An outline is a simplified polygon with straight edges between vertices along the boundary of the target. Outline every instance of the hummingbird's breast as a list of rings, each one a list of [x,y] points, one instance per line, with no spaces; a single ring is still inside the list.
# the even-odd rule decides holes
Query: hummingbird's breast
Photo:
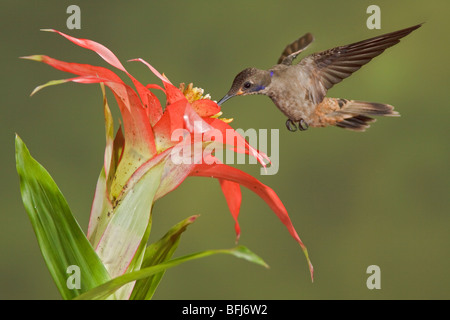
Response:
[[[268,95],[279,109],[290,119],[294,121],[298,121],[302,119],[306,120],[310,118],[312,113],[314,110],[314,105],[310,98],[310,94],[308,90],[308,79],[299,69],[294,66],[288,67],[280,70],[276,70],[270,86],[270,90],[268,91]]]

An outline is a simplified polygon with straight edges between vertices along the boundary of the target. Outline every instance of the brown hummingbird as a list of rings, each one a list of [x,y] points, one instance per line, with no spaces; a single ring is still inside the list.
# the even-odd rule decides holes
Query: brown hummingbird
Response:
[[[325,97],[328,89],[348,77],[386,49],[398,43],[404,37],[421,26],[421,24],[369,39],[347,45],[336,47],[322,52],[314,53],[305,57],[296,66],[291,63],[315,39],[309,32],[286,47],[279,59],[277,64],[267,70],[252,68],[245,69],[236,76],[230,90],[218,103],[220,105],[232,97],[256,94],[261,94],[270,97],[276,106],[287,116],[286,127],[291,131],[297,131],[296,122],[301,132],[309,127],[323,127],[332,125],[356,131],[365,131],[375,119],[370,116],[399,116],[392,105],[353,100]]]

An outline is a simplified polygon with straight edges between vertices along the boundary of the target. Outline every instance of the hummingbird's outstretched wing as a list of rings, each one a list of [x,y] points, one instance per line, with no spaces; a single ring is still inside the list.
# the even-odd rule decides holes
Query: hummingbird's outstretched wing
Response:
[[[379,55],[386,49],[398,43],[404,37],[421,26],[421,24],[376,37],[351,44],[334,48],[321,52],[312,54],[306,57],[297,65],[309,80],[310,87],[309,92],[310,99],[316,104],[320,103],[326,95],[327,90],[352,74],[373,58]]]
[[[314,37],[311,33],[307,33],[292,43],[286,46],[279,59],[278,60],[277,64],[280,64],[291,65],[293,60],[304,50],[314,41]]]

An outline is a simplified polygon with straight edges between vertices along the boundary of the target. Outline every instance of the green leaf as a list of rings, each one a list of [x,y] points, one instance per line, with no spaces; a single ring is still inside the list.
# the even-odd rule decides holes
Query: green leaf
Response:
[[[103,166],[97,182],[93,202],[91,208],[89,223],[87,233],[87,237],[94,248],[96,248],[101,238],[103,233],[107,226],[111,218],[112,207],[112,203],[109,201],[106,188],[106,183],[105,170]]]
[[[35,232],[43,256],[49,270],[61,294],[64,299],[72,299],[80,294],[104,283],[110,279],[109,275],[104,266],[95,252],[73,216],[65,199],[48,172],[35,160],[31,156],[23,141],[16,135],[15,143],[16,147],[16,165],[20,180],[20,185],[23,202]],[[68,273],[68,266],[78,266],[80,273],[80,288],[70,288],[67,286],[76,282],[71,282],[72,275],[76,277],[77,273]]]
[[[130,271],[139,269],[142,262],[145,247],[142,243],[147,242],[150,231],[151,215],[151,211],[154,196],[159,186],[160,180],[164,167],[164,162],[159,159],[154,161],[149,161],[148,167],[142,166],[136,171],[128,182],[128,189],[123,191],[123,196],[116,200],[113,207],[112,217],[101,237],[96,249],[97,254],[104,263],[111,277],[116,277]],[[127,288],[123,288],[114,296],[119,299],[128,298],[132,291],[133,287],[131,284]]]
[[[194,215],[184,220],[172,227],[161,239],[147,247],[141,268],[149,267],[166,261],[170,259],[177,248],[180,240],[181,234],[186,230],[187,226],[193,223],[197,219],[198,215]],[[166,270],[136,282],[134,289],[129,299],[138,300],[150,300],[154,293]]]
[[[105,92],[104,84],[100,83],[103,99],[104,114],[105,120],[106,144],[104,158],[104,164],[97,182],[95,194],[91,210],[87,235],[88,238],[94,248],[97,246],[109,222],[112,217],[111,213],[113,210],[111,200],[109,197],[109,192],[117,167],[121,155],[124,147],[125,143],[121,128],[120,126],[114,139],[114,123],[110,109],[107,100]]]
[[[176,266],[185,262],[205,257],[216,254],[229,254],[263,266],[268,267],[266,263],[258,256],[245,247],[243,246],[239,246],[231,249],[209,250],[200,252],[178,258],[153,266],[141,269],[141,270],[125,274],[109,281],[75,298],[76,299],[103,299],[114,293],[117,289],[126,284],[133,281],[142,279],[162,272],[169,268]]]
[[[140,270],[142,267],[143,260],[145,256],[147,243],[149,238],[150,233],[152,224],[152,213],[150,213],[150,218],[146,229],[138,248],[127,269],[125,273],[131,273],[131,272]],[[132,293],[134,289],[135,283],[134,282],[120,288],[114,295],[115,299],[125,300],[129,300]]]

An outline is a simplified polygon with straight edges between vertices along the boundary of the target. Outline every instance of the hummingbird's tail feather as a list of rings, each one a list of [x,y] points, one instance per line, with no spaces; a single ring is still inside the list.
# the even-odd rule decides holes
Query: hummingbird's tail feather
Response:
[[[395,112],[393,106],[386,104],[377,103],[343,99],[333,99],[339,108],[327,116],[336,119],[335,126],[355,131],[364,131],[370,127],[370,123],[377,120],[370,116],[397,116],[401,115],[396,111]]]
[[[369,102],[353,100],[338,99],[338,103],[340,107],[339,113],[357,114],[369,116],[399,116],[399,112],[395,111],[393,105]]]
[[[354,131],[364,131],[370,127],[369,123],[374,122],[377,120],[375,119],[361,115],[357,115],[359,116],[354,116],[350,118],[347,118],[341,121],[337,122],[336,122],[335,126],[346,129]]]

